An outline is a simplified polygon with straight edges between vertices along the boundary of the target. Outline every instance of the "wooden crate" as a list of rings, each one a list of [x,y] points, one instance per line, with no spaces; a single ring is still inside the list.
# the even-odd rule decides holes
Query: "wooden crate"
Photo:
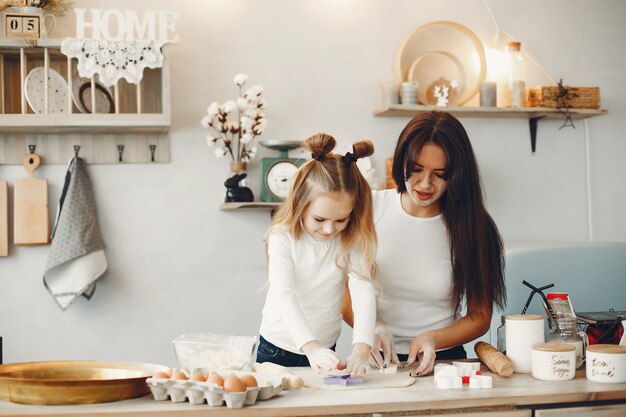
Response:
[[[565,107],[563,100],[559,98],[560,92],[559,86],[539,86],[528,89],[527,100],[527,107],[535,107],[558,108]],[[599,87],[578,87],[564,86],[568,91],[569,99],[566,101],[570,108],[593,109],[600,109],[600,94]]]

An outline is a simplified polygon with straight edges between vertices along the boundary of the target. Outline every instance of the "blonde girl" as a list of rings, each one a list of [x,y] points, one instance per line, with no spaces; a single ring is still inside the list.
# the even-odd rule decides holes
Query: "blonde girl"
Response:
[[[372,217],[371,190],[356,165],[356,160],[373,154],[373,144],[367,140],[353,144],[353,151],[342,156],[331,153],[337,143],[333,137],[321,133],[308,138],[302,146],[312,154],[312,159],[300,167],[293,178],[289,196],[275,215],[267,234],[268,274],[269,287],[260,328],[260,341],[256,362],[271,362],[286,366],[310,366],[318,372],[346,367],[346,371],[354,375],[364,375],[369,368],[368,359],[373,341],[375,322],[375,291],[373,283],[375,276],[376,239]],[[344,363],[334,351],[341,327],[341,307],[346,287],[346,280],[351,294],[354,322],[352,353]]]

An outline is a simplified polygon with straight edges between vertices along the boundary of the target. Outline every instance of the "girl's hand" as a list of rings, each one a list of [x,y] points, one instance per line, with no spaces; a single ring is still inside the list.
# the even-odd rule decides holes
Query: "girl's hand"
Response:
[[[389,365],[390,363],[399,364],[399,360],[395,350],[394,337],[382,324],[378,324],[375,329],[374,336],[374,344],[371,350],[370,365],[377,368],[381,368],[385,365]],[[382,357],[380,352],[382,349]]]
[[[347,360],[346,372],[350,372],[352,376],[363,376],[369,372],[369,361],[371,349],[370,346],[364,343],[355,343],[353,346],[352,351],[350,355]]]
[[[310,341],[302,347],[302,351],[304,352],[308,359],[311,367],[318,373],[322,371],[331,371],[335,369],[340,359],[336,353],[330,349],[321,347],[318,341]]]
[[[419,366],[415,369],[410,371],[410,376],[425,376],[432,373],[436,356],[435,350],[436,348],[434,335],[430,332],[426,332],[415,337],[410,344],[407,366],[413,364],[418,357],[419,359]]]

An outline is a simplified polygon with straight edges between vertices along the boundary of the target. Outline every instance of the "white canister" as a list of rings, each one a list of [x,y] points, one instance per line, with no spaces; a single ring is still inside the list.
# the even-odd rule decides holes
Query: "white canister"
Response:
[[[505,320],[506,322],[506,354],[512,362],[515,373],[531,373],[532,369],[531,362],[531,349],[532,345],[544,342],[544,319],[542,315],[518,314],[516,315],[507,315]]]
[[[535,379],[547,381],[561,381],[570,380],[575,377],[576,367],[576,353],[575,346],[571,344],[553,343],[540,343],[532,346],[531,352],[532,375]]]
[[[626,346],[605,344],[590,345],[587,349],[586,364],[586,375],[587,379],[594,382],[607,383],[622,383],[626,382]]]

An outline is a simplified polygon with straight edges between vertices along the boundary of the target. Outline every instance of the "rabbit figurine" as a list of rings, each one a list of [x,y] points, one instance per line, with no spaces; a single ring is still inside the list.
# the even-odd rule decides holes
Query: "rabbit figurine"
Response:
[[[226,193],[225,202],[252,202],[254,198],[252,190],[248,187],[241,187],[240,182],[248,176],[245,172],[240,174],[236,174],[226,180],[224,184],[227,189]]]

